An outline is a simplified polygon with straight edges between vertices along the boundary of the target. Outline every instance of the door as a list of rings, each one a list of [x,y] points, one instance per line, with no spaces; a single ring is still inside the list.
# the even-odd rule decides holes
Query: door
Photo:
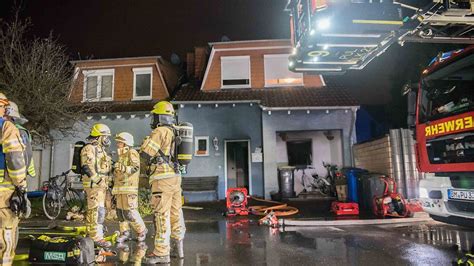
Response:
[[[249,140],[244,140],[242,141],[225,141],[226,165],[226,189],[231,188],[240,187],[247,188],[250,194],[250,183],[249,176],[250,178],[249,147]]]

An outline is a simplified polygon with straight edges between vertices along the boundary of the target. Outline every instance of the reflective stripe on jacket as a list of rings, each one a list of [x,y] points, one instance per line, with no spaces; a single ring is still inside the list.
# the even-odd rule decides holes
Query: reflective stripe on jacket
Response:
[[[160,126],[153,130],[150,136],[147,138],[145,140],[141,147],[140,152],[146,153],[151,157],[160,157],[159,150],[161,149],[165,156],[170,157],[175,136],[173,131],[168,127],[164,126]],[[152,163],[149,167],[149,181],[150,183],[154,180],[169,178],[179,176],[174,170],[173,165],[168,164],[163,160],[158,160],[158,163]]]
[[[1,131],[0,142],[2,153],[2,158],[0,176],[0,191],[10,190],[14,190],[16,186],[26,188],[26,167],[24,155],[25,147],[21,139],[20,133],[14,124],[9,121],[6,121],[2,118],[0,118]]]
[[[125,172],[120,171],[120,169],[114,169],[114,186],[112,190],[112,194],[138,194],[138,190],[140,169],[140,158],[138,153],[136,150],[126,147],[125,146],[123,154],[119,154],[118,160],[118,164],[119,163],[125,166]]]
[[[96,143],[92,143],[85,145],[81,151],[81,168],[87,167],[93,175],[89,177],[85,172],[82,177],[83,184],[84,188],[102,187],[106,189],[109,176],[111,169],[111,158],[107,154],[103,146]]]

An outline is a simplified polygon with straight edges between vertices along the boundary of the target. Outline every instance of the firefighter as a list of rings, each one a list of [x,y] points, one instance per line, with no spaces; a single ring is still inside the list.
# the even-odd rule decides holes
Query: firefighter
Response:
[[[140,170],[140,158],[138,152],[133,148],[134,144],[134,139],[132,135],[126,132],[123,132],[116,135],[115,140],[117,143],[117,148],[118,160],[114,165],[114,184],[112,194],[116,197],[117,207],[117,213],[120,223],[119,225],[120,235],[117,239],[117,242],[121,243],[130,239],[130,225],[138,235],[137,240],[142,243],[146,238],[147,230],[143,221],[143,220],[138,211],[138,189]]]
[[[97,246],[102,247],[110,247],[111,243],[104,239],[103,224],[106,215],[105,202],[106,192],[108,185],[109,177],[112,167],[111,162],[111,158],[104,149],[110,145],[110,138],[111,132],[107,125],[98,123],[91,128],[90,135],[87,139],[89,143],[85,145],[81,152],[81,164],[83,175],[82,177],[84,189],[87,197],[87,204],[86,223],[88,235],[92,238]]]
[[[183,241],[185,233],[185,228],[182,210],[181,191],[181,176],[174,157],[175,133],[172,127],[175,123],[175,112],[171,103],[164,101],[160,101],[153,107],[152,114],[152,121],[151,126],[153,131],[150,136],[146,138],[141,147],[140,152],[142,163],[146,166],[152,193],[151,204],[154,211],[155,236],[154,243],[154,249],[152,253],[148,255],[147,263],[170,263],[170,250],[173,257],[184,258]]]
[[[33,157],[32,141],[30,132],[22,126],[29,121],[25,117],[20,114],[18,106],[15,102],[10,101],[6,112],[8,120],[12,121],[19,130],[21,137],[25,146],[25,162],[28,167],[27,170],[28,175],[34,178],[36,175],[35,167]]]
[[[12,265],[18,238],[18,228],[19,218],[14,214],[10,208],[10,200],[16,189],[26,194],[27,185],[26,180],[26,165],[24,159],[24,148],[19,131],[14,124],[3,119],[9,102],[3,93],[0,93],[0,113],[1,133],[0,140],[2,148],[1,150],[0,171],[0,261],[1,265]]]

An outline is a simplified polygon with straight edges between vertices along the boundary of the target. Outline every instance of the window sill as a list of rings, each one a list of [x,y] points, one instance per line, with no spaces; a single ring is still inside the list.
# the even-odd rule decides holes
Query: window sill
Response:
[[[221,86],[221,89],[249,89],[252,87],[249,85],[237,85],[233,86]]]
[[[112,98],[108,99],[109,98],[105,99],[94,99],[82,100],[81,103],[91,103],[106,102],[112,102],[113,100]]]
[[[130,100],[132,101],[141,101],[152,100],[152,96],[147,96],[145,97],[135,97]]]
[[[265,84],[265,88],[282,87],[304,87],[304,84]]]

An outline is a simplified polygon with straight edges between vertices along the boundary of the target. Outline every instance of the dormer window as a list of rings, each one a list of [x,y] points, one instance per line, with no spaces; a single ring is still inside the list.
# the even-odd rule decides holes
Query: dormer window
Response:
[[[133,68],[134,77],[133,90],[133,100],[148,100],[152,99],[152,74],[153,72],[152,67],[147,67],[143,68]]]
[[[83,101],[109,101],[113,100],[114,82],[114,69],[105,69],[101,70],[89,70],[83,71],[84,79],[84,86]]]
[[[232,88],[250,88],[251,84],[250,73],[250,56],[222,56],[221,59],[221,86],[223,89]]]
[[[265,83],[265,87],[290,86],[303,86],[303,74],[291,72],[288,68],[288,59],[289,55],[285,54],[272,54],[270,55],[264,55],[264,63]]]

